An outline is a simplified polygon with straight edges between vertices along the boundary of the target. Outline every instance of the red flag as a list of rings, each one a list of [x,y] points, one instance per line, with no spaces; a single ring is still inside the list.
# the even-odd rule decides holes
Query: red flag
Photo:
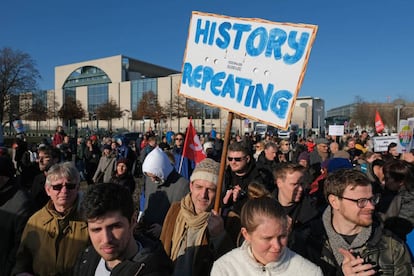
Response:
[[[375,124],[376,132],[381,134],[384,129],[384,124],[382,120],[378,111],[376,111],[375,118]]]
[[[187,130],[185,141],[184,140],[183,156],[188,158],[188,159],[192,160],[197,164],[201,162],[202,160],[206,158],[204,151],[196,131],[192,124],[192,120],[190,118],[189,124]]]

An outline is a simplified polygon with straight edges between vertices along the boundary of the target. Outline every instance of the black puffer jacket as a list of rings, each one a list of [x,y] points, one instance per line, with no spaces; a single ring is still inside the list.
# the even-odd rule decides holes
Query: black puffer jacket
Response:
[[[111,272],[111,276],[123,275],[133,275],[137,276],[142,275],[160,276],[171,275],[172,271],[172,265],[171,261],[166,254],[160,241],[153,240],[143,236],[139,235],[136,239],[143,247],[137,255],[135,255],[133,259],[126,260],[115,266]],[[73,275],[95,275],[95,271],[99,263],[101,256],[96,251],[93,246],[90,246],[84,250],[79,257],[75,266]]]
[[[266,187],[271,184],[265,182],[263,176],[257,168],[254,159],[250,157],[250,161],[247,166],[245,175],[240,176],[234,173],[229,166],[226,169],[224,179],[224,184],[225,190],[223,196],[228,189],[231,189],[237,185],[239,185],[241,189],[238,200],[235,203],[231,200],[225,207],[232,207],[233,211],[239,214],[241,210],[242,206],[247,198],[247,190],[248,186],[251,182],[255,182],[261,184],[262,184]]]

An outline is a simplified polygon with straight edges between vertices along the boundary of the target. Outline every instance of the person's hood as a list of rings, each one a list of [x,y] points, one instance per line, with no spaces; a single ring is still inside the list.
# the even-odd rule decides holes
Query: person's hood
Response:
[[[144,174],[149,173],[153,174],[158,177],[164,181],[167,179],[168,175],[172,172],[174,168],[170,161],[168,157],[164,151],[158,147],[154,149],[146,156],[142,166],[142,170]]]

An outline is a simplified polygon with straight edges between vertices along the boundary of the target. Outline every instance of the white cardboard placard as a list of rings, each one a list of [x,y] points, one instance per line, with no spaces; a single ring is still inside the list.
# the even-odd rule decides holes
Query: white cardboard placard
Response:
[[[332,136],[343,136],[344,134],[344,125],[329,125],[328,134]]]
[[[297,95],[301,86],[312,46],[317,32],[317,25],[312,25],[274,22],[261,19],[238,18],[198,12],[193,12],[190,24],[182,71],[182,77],[179,92],[182,96],[210,105],[222,108],[248,118],[284,129],[288,127]]]

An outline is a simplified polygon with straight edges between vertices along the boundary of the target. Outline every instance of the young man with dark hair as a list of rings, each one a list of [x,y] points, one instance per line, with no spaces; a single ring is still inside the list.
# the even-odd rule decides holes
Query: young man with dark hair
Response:
[[[74,270],[74,275],[169,275],[171,272],[171,263],[159,241],[152,240],[141,235],[136,237],[134,235],[134,231],[137,219],[131,194],[128,189],[120,185],[109,183],[104,184],[98,184],[90,187],[84,198],[82,205],[83,213],[88,225],[88,231],[92,245],[82,252]]]
[[[329,204],[322,216],[321,221],[313,225],[310,238],[307,242],[308,253],[306,257],[321,267],[325,276],[326,275],[412,275],[410,255],[408,250],[402,241],[394,237],[392,233],[384,229],[380,222],[375,219],[374,212],[375,206],[380,198],[373,193],[371,183],[365,174],[354,169],[341,169],[329,175],[325,182],[325,196]]]

